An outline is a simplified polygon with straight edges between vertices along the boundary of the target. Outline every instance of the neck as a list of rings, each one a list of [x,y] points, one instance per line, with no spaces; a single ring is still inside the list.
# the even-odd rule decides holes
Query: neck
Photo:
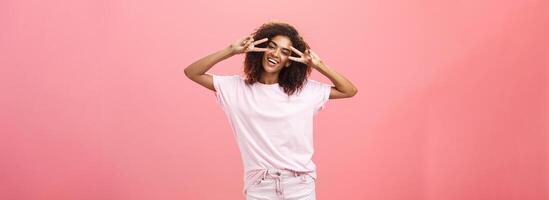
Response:
[[[278,73],[275,74],[264,72],[261,77],[260,82],[264,84],[273,84],[278,83]]]

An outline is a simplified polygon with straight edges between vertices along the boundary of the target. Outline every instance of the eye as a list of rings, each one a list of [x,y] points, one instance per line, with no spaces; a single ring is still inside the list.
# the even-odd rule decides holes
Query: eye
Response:
[[[284,50],[283,53],[284,55],[289,56],[290,54],[290,52],[286,50]]]
[[[273,49],[277,47],[275,46],[272,42],[268,44],[268,48],[269,48]]]

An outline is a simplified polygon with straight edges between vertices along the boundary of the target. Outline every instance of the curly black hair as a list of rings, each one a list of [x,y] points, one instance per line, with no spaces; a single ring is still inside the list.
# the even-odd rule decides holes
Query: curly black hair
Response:
[[[292,25],[282,22],[277,22],[274,21],[265,23],[255,30],[255,31],[252,35],[255,41],[265,38],[270,40],[274,37],[279,35],[286,36],[290,39],[292,46],[302,52],[303,52],[310,47],[299,34],[297,30]],[[298,62],[291,61],[289,67],[283,67],[280,72],[278,78],[279,86],[283,87],[284,92],[289,96],[301,90],[305,84],[306,79],[310,74],[312,70],[311,66]],[[264,71],[262,64],[262,59],[265,52],[247,52],[245,57],[244,66],[244,72],[246,76],[245,84],[250,85],[259,81]],[[256,46],[264,49],[267,45],[267,43],[262,43]],[[299,57],[294,51],[290,56]]]

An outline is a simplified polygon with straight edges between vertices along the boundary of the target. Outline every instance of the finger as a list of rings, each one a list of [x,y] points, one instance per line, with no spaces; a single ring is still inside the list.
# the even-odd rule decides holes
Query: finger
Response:
[[[310,54],[312,58],[318,59],[319,57],[314,51],[310,50]]]
[[[307,54],[304,56],[304,60],[307,62],[310,62],[308,61],[312,60],[313,57],[309,54]]]
[[[252,36],[248,36],[244,37],[240,39],[241,43],[241,44],[245,44],[251,37]]]
[[[290,46],[291,50],[297,54],[301,56],[303,56],[303,53],[301,52],[297,49],[292,46]]]
[[[306,50],[305,56],[304,56],[307,61],[308,62],[309,62],[314,59],[316,59],[316,57],[312,54],[311,50],[307,49],[309,50]]]
[[[294,61],[302,63],[306,64],[305,63],[305,62],[303,58],[299,58],[291,56],[289,57],[288,58],[288,59]]]
[[[289,57],[288,58],[288,59],[293,61],[300,62],[301,62],[300,59],[300,58],[295,57],[291,56]]]
[[[254,42],[252,41],[254,40],[248,40],[242,45],[246,47],[247,47]]]
[[[250,50],[250,51],[259,52],[264,52],[268,50],[267,48],[259,48],[255,47],[251,49]]]
[[[260,40],[254,42],[254,45],[257,45],[265,42],[268,41],[268,38],[264,38]]]
[[[240,45],[245,45],[247,43],[247,39],[243,39],[245,40],[240,41]]]

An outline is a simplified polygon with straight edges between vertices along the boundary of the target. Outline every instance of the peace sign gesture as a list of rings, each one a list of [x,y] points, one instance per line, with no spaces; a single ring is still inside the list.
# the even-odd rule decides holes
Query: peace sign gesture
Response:
[[[263,52],[267,50],[267,48],[259,48],[255,46],[268,40],[268,38],[264,38],[260,40],[256,41],[255,42],[252,36],[248,36],[234,42],[234,43],[230,45],[230,47],[233,51],[235,54],[251,52]]]
[[[301,57],[294,57],[292,56],[288,57],[290,60],[303,63],[307,65],[311,65],[312,63],[312,67],[316,67],[315,68],[320,65],[322,61],[321,61],[319,57],[316,53],[309,49],[305,50],[305,53],[303,53],[297,49],[292,46],[291,45],[290,49]]]

